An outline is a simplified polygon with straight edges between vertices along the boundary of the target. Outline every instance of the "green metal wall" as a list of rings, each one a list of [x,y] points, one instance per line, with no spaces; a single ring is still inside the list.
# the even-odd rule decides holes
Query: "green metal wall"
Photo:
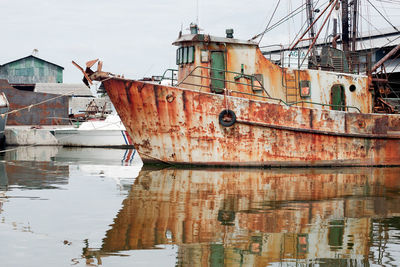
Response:
[[[40,83],[63,83],[63,68],[60,67],[40,59],[33,57],[27,57],[4,65],[0,67],[0,79],[7,79],[11,83],[29,84]]]

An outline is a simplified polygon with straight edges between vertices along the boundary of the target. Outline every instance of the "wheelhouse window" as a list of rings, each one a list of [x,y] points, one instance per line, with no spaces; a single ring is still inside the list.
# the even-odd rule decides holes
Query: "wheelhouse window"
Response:
[[[194,61],[194,46],[190,46],[192,47],[188,47],[188,63],[193,63]]]
[[[194,62],[194,55],[195,51],[194,46],[189,46],[191,47],[181,47],[177,49],[176,58],[176,64],[178,65],[192,63]]]
[[[183,50],[183,63],[188,63],[188,47],[184,47]]]

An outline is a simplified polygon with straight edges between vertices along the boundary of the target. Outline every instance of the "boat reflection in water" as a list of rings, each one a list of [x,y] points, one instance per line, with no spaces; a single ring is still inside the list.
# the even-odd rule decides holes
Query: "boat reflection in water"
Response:
[[[71,173],[84,173],[91,176],[100,176],[113,178],[119,187],[129,189],[132,183],[134,178],[138,176],[139,172],[143,165],[142,161],[135,149],[91,148],[86,147],[82,148],[49,146],[41,146],[39,147],[18,147],[18,149],[12,150],[4,156],[6,168],[11,184],[26,186],[30,186],[37,184],[37,188],[41,188],[44,182],[51,184],[55,184],[59,183],[66,184]],[[41,179],[28,179],[28,177],[41,177]],[[0,164],[0,172],[2,170]],[[23,183],[31,183],[27,185]]]
[[[400,198],[399,191],[400,187],[399,168],[382,169],[361,168],[341,170],[335,169],[323,170],[319,169],[267,170],[195,170],[168,169],[152,171],[143,169],[131,189],[105,238],[101,249],[96,251],[85,248],[85,256],[95,255],[108,255],[119,251],[156,248],[163,244],[178,245],[177,266],[266,266],[272,263],[317,263],[335,266],[342,264],[362,264],[385,262],[390,265],[396,261],[392,257],[400,248],[398,242],[392,242],[392,231],[400,232]]]

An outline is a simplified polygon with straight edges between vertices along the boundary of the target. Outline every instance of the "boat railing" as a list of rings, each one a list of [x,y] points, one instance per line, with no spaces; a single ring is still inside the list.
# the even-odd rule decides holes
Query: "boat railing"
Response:
[[[359,108],[354,106],[343,105],[325,104],[316,102],[308,101],[304,100],[291,103],[289,103],[279,98],[268,97],[266,96],[248,93],[239,91],[231,90],[230,91],[230,92],[238,94],[248,95],[250,96],[254,96],[267,99],[276,101],[279,103],[281,103],[287,106],[292,106],[300,104],[308,104],[324,106],[333,107],[342,108],[346,111],[351,110],[349,109],[354,109],[360,113],[362,113],[360,109]]]
[[[310,57],[306,57],[306,52],[307,48],[300,48],[289,50],[282,47],[278,50],[266,51],[262,51],[262,53],[267,59],[283,68],[290,68],[299,70],[310,69],[319,69],[336,72],[354,74],[367,74],[370,70],[372,65],[371,62],[371,52],[367,51],[352,51],[344,52],[326,45],[325,48],[318,47],[319,54],[318,52],[313,61],[309,61]],[[259,48],[267,48],[279,45],[272,45],[270,46],[264,46]]]
[[[195,84],[187,82],[188,77],[195,77],[203,79],[207,79],[213,81],[221,81],[227,83],[238,85],[242,85],[246,86],[251,87],[252,91],[263,91],[269,97],[271,97],[267,90],[264,87],[262,82],[254,75],[245,74],[242,68],[242,72],[237,72],[219,69],[201,66],[197,66],[188,73],[182,81],[177,84],[177,86],[184,84],[194,86],[200,86],[199,90],[204,87],[211,88],[211,85]],[[224,79],[196,74],[194,72],[199,69],[204,69],[212,71],[223,72],[225,77],[227,76],[224,74],[232,74],[236,75],[233,81],[225,78]],[[237,81],[241,78],[245,78],[250,81],[250,84]]]
[[[228,90],[232,93],[246,95],[270,100],[275,101],[280,104],[281,103],[287,106],[292,106],[300,104],[309,104],[323,106],[334,107],[346,110],[354,109],[360,113],[362,113],[360,109],[354,106],[342,105],[326,104],[315,102],[303,100],[290,103],[287,102],[282,99],[278,98],[271,97],[263,86],[259,79],[253,75],[248,75],[241,72],[237,72],[217,69],[208,67],[201,66],[197,66],[190,72],[189,72],[181,82],[175,84],[174,86],[178,86],[184,84],[186,85],[199,87],[199,91],[203,88],[210,88],[212,85],[207,85],[191,83],[186,81],[188,77],[195,77],[202,78],[210,80],[215,80],[233,83],[247,86],[251,86],[251,88],[261,89],[265,92],[267,96],[254,93],[248,93],[240,91],[232,90]],[[206,76],[195,74],[193,73],[198,69],[204,69],[223,72],[238,75],[234,77],[236,78],[242,75],[246,75],[251,80],[251,84],[239,82],[237,80],[233,81]],[[163,78],[168,71],[176,71],[178,70],[169,69],[164,72]],[[261,85],[254,85],[254,81],[256,81]]]
[[[177,81],[178,82],[176,77],[177,77],[178,70],[174,69],[168,69],[166,70],[165,70],[159,82],[159,84],[163,84],[161,83],[166,80],[171,82],[172,87],[173,86],[177,85]],[[167,76],[167,73],[170,72],[170,76]]]

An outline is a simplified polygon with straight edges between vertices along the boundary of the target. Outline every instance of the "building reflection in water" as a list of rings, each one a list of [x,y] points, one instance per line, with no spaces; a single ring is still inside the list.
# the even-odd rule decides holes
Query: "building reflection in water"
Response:
[[[272,262],[317,263],[335,266],[342,264],[357,264],[364,265],[370,262],[379,262],[384,256],[390,258],[384,244],[390,243],[387,225],[395,223],[399,226],[396,216],[400,216],[400,181],[399,176],[400,168],[376,169],[367,168],[355,169],[351,168],[342,170],[335,169],[251,170],[192,170],[168,169],[153,171],[143,170],[132,187],[104,240],[100,253],[104,255],[115,252],[130,250],[155,248],[163,244],[173,244],[178,246],[177,266],[266,266]]]
[[[58,187],[68,183],[69,171],[68,165],[63,165],[57,164],[50,159],[57,153],[59,149],[58,147],[19,147],[19,148],[6,153],[2,157],[3,161],[0,166],[0,176],[6,178],[0,178],[0,187],[2,184],[1,180],[4,179],[7,181],[7,187],[18,187],[26,189],[49,189]]]

